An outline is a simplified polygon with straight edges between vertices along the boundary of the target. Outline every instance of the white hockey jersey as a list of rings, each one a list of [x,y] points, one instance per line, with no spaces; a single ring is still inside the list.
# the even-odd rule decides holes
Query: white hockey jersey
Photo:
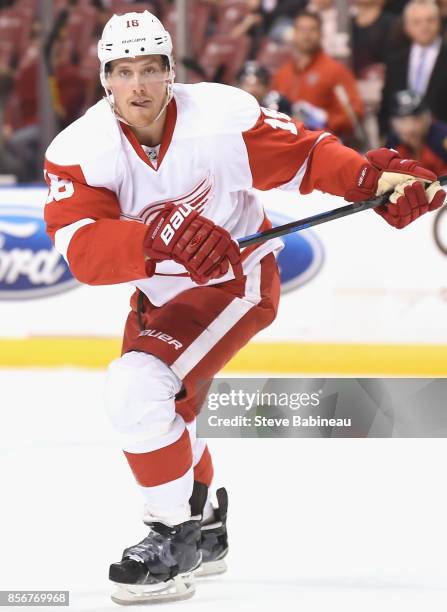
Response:
[[[154,276],[147,278],[142,245],[150,218],[168,202],[186,203],[230,232],[235,239],[271,226],[252,188],[269,189],[276,187],[309,193],[315,188],[342,196],[351,185],[364,160],[358,153],[344,147],[329,133],[306,131],[303,126],[286,116],[267,109],[261,109],[254,98],[241,90],[224,85],[201,83],[192,85],[174,84],[174,96],[168,106],[166,122],[157,164],[153,164],[129,127],[117,120],[106,100],[100,101],[56,137],[47,150],[45,164],[45,177],[50,189],[44,213],[48,231],[58,251],[66,258],[75,277],[88,284],[107,284],[130,282],[144,292],[154,305],[160,306],[182,291],[195,286],[184,267],[172,261],[159,262]],[[263,256],[282,247],[282,242],[277,238],[243,251],[243,270],[248,273]],[[231,270],[226,276],[211,282],[223,282],[233,278]]]

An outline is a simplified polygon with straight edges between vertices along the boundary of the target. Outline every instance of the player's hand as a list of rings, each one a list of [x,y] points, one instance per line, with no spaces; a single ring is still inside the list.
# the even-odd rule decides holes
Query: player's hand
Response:
[[[437,209],[445,202],[446,193],[437,180],[436,175],[422,166],[416,160],[403,159],[395,150],[383,148],[367,152],[366,157],[369,163],[365,164],[360,171],[356,187],[347,191],[345,199],[355,202],[392,192],[387,203],[373,209],[380,215],[392,226],[400,229],[406,226],[424,213]]]
[[[205,284],[211,280],[224,276],[228,271],[231,264],[236,279],[243,275],[239,249],[237,244],[225,229],[215,224],[210,220],[202,216],[187,205],[175,205],[169,202],[155,217],[151,222],[144,243],[144,253],[147,258],[146,268],[149,276],[155,273],[155,266],[157,262],[171,259],[184,266],[189,273],[193,281],[199,284]]]

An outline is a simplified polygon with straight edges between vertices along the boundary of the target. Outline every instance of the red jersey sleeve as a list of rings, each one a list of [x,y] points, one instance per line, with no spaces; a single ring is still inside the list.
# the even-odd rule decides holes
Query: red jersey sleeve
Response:
[[[50,190],[44,212],[48,233],[54,243],[56,248],[66,259],[75,278],[84,283],[94,285],[122,283],[146,277],[143,242],[148,227],[136,221],[120,220],[120,208],[115,193],[105,188],[93,187],[87,184],[80,166],[60,166],[45,159],[45,179]]]
[[[361,168],[365,165],[365,158],[355,151],[341,144],[336,137],[326,132],[306,130],[302,124],[284,114],[261,107],[261,113],[255,125],[250,129],[242,133],[246,148],[254,187],[264,191],[276,187],[288,189],[299,189],[300,193],[307,194],[315,189],[343,197],[347,190],[354,186]]]

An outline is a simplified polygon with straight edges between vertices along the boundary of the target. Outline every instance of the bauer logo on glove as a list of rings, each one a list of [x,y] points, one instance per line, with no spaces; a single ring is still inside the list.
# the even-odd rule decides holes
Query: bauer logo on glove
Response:
[[[160,236],[166,246],[168,246],[172,239],[175,234],[175,230],[179,228],[187,216],[192,212],[192,208],[187,205],[177,207],[174,213],[169,219],[169,220],[164,226]]]
[[[144,254],[147,259],[146,264],[147,275],[152,276],[155,272],[155,266],[157,262],[171,259],[184,266],[196,284],[205,284],[211,280],[222,277],[228,272],[231,265],[236,278],[243,276],[239,249],[237,244],[226,230],[200,214],[187,205],[177,206],[168,202],[165,206],[151,222],[144,243]]]

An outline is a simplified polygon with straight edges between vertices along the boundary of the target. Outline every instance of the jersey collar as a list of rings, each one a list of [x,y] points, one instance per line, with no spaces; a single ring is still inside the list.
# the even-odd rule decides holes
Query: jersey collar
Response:
[[[157,167],[152,164],[135,135],[129,126],[122,122],[119,122],[121,129],[129,142],[139,157],[151,168],[155,171],[159,169],[166,153],[172,140],[177,118],[177,107],[174,97],[169,103],[167,107],[166,121],[160,145]]]

